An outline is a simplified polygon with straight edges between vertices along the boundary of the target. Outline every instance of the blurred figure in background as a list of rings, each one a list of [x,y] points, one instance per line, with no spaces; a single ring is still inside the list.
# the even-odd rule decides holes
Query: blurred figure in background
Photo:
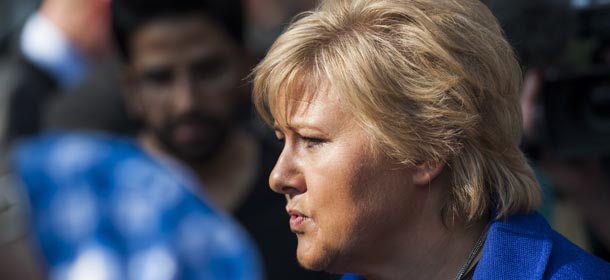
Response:
[[[522,93],[522,101],[526,141],[530,141],[530,149],[533,149],[534,161],[538,166],[540,172],[539,177],[550,182],[553,196],[550,200],[553,206],[552,214],[556,229],[563,231],[582,247],[610,262],[610,220],[607,216],[610,212],[610,154],[595,147],[594,142],[589,145],[580,145],[570,149],[559,149],[546,141],[555,141],[560,143],[566,139],[566,134],[553,136],[554,140],[549,138],[548,132],[540,129],[541,122],[548,122],[549,115],[556,114],[562,115],[567,119],[561,123],[555,123],[554,127],[570,132],[573,118],[584,119],[586,123],[586,116],[581,116],[581,111],[572,109],[580,106],[580,97],[571,104],[564,104],[562,111],[552,113],[541,111],[541,104],[545,100],[561,98],[544,96],[552,93],[558,96],[562,92],[548,92],[544,72],[530,70],[525,77]],[[577,89],[577,92],[569,92],[568,94],[588,95],[592,93],[590,85],[583,85],[580,81],[574,80],[572,86],[564,84],[563,87],[569,90]],[[609,135],[606,127],[605,137],[596,139],[595,134],[584,132],[581,136],[593,138],[595,142],[606,141],[604,145],[609,145],[607,136]],[[583,124],[579,129],[587,131],[590,124]],[[606,84],[605,98],[610,97],[610,91]],[[605,74],[607,82],[610,75],[610,66]],[[546,106],[545,110],[549,111],[558,109]],[[608,103],[608,99],[599,101]],[[609,121],[606,114],[605,122]]]
[[[610,260],[610,219],[606,218],[610,210],[610,167],[608,163],[610,142],[610,119],[607,114],[595,115],[595,111],[607,111],[610,92],[608,85],[610,78],[610,60],[606,59],[610,54],[608,40],[610,33],[610,5],[575,5],[576,1],[506,1],[486,0],[504,26],[507,34],[525,67],[525,73],[521,101],[524,123],[524,148],[532,161],[545,195],[541,212],[551,221],[554,228],[585,249],[608,261]]]
[[[1,104],[5,113],[3,132],[3,138],[5,145],[16,139],[36,133],[43,128],[96,128],[104,130],[125,131],[125,119],[117,84],[117,65],[112,62],[112,50],[110,42],[110,0],[45,0],[34,14],[30,16],[21,30],[12,40],[10,51],[6,55],[3,74],[11,76],[1,89],[4,100]]]
[[[8,275],[22,275],[16,278],[27,279],[36,275],[36,269],[32,268],[26,242],[26,232],[22,217],[25,207],[19,200],[13,179],[6,166],[7,156],[14,142],[31,136],[46,128],[83,128],[116,131],[127,131],[124,110],[121,103],[116,76],[118,69],[111,62],[112,50],[110,42],[110,0],[44,0],[35,12],[28,17],[23,27],[12,32],[0,61],[0,151],[0,257],[0,269]]]
[[[211,206],[205,196],[196,196],[193,192],[199,186],[189,175],[170,163],[154,159],[130,140],[106,135],[84,134],[55,134],[38,138],[19,148],[14,157],[16,175],[26,188],[31,207],[34,243],[41,253],[44,279],[75,279],[124,280],[168,279],[245,280],[264,280],[256,248],[243,230],[229,217]],[[23,279],[16,275],[2,274],[2,279]]]
[[[249,106],[249,87],[244,79],[250,70],[243,43],[243,12],[240,0],[224,1],[181,0],[177,1],[116,0],[112,3],[113,25],[118,47],[124,60],[124,73],[125,97],[129,110],[143,125],[136,139],[148,152],[158,157],[175,159],[189,166],[198,176],[205,186],[204,191],[211,201],[236,217],[253,237],[261,251],[268,279],[326,279],[330,275],[308,272],[298,266],[293,253],[296,246],[296,240],[286,226],[287,220],[284,211],[284,199],[269,192],[267,178],[278,152],[277,146],[258,134],[239,116],[244,105]]]

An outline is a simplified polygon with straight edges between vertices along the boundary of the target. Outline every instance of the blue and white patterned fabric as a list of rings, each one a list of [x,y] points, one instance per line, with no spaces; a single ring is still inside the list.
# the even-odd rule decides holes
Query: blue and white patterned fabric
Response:
[[[248,279],[257,280],[263,278],[258,254],[253,244],[242,229],[226,215],[211,207],[201,195],[194,195],[198,185],[191,176],[168,163],[162,163],[146,154],[131,141],[100,135],[64,135],[56,134],[34,140],[20,147],[14,155],[13,160],[15,172],[25,187],[31,206],[34,233],[49,268],[49,279],[206,279],[215,280]]]

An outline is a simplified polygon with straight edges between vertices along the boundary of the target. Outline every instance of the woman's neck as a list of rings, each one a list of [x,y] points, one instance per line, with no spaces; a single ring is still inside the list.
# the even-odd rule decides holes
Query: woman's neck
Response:
[[[447,187],[452,183],[448,172],[443,172],[427,186],[417,189],[414,194],[413,207],[407,221],[391,232],[384,233],[384,238],[364,247],[360,255],[352,259],[360,261],[347,265],[368,280],[421,279],[439,279],[446,280],[455,278],[459,271],[463,267],[489,221],[488,216],[468,224],[458,219],[448,224],[441,214],[444,205],[448,198]]]
[[[388,250],[388,254],[374,266],[369,266],[371,270],[361,274],[368,280],[420,279],[443,279],[441,280],[454,279],[460,270],[466,263],[469,256],[488,224],[488,220],[481,220],[469,226],[457,225],[447,227],[441,223],[436,225],[425,226],[414,236],[407,237],[401,242],[387,242],[392,249]]]

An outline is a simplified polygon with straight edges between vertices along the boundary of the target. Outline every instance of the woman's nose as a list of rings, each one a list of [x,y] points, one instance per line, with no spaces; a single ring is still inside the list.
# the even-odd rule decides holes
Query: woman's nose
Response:
[[[303,173],[293,152],[285,147],[280,155],[270,175],[269,180],[270,188],[275,192],[288,195],[291,197],[305,192],[307,188]]]

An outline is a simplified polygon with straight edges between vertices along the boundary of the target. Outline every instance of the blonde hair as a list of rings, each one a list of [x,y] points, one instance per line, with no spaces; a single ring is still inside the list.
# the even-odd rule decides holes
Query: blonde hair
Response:
[[[520,67],[494,16],[480,0],[329,0],[321,3],[316,10],[303,14],[277,39],[264,59],[254,71],[254,86],[253,101],[261,117],[270,124],[281,118],[280,95],[323,94],[329,86],[336,92],[369,134],[378,150],[405,164],[419,164],[423,162],[444,162],[450,170],[452,185],[442,214],[448,219],[460,218],[472,223],[493,210],[499,219],[517,212],[529,212],[538,206],[540,199],[539,188],[532,171],[519,148],[522,121],[518,99],[521,80]]]

